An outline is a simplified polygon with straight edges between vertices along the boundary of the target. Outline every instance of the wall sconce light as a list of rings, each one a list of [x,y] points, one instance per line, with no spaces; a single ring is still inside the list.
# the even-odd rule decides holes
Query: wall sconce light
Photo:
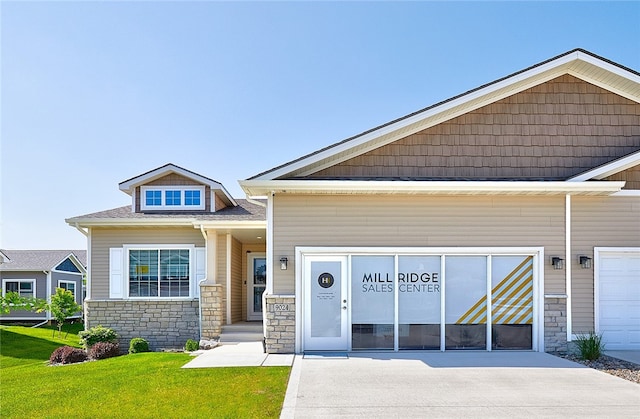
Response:
[[[553,265],[554,269],[559,270],[563,269],[564,265],[564,259],[563,259],[559,257],[552,257],[551,259],[552,267]]]
[[[582,256],[579,256],[579,263],[583,269],[590,269],[592,266],[592,258],[589,257],[584,255],[580,255]]]
[[[280,260],[280,269],[283,270],[287,270],[287,267],[288,261],[287,257],[281,257]]]

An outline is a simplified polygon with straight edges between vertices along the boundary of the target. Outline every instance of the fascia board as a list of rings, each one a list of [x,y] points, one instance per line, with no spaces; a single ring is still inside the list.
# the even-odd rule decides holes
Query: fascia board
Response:
[[[175,227],[191,226],[195,220],[193,219],[138,219],[116,218],[107,219],[103,218],[104,219],[87,218],[79,218],[71,220],[65,220],[70,226],[74,227],[77,225],[81,227],[121,226],[177,226]]]
[[[241,186],[249,196],[254,196],[272,193],[343,194],[458,194],[462,195],[487,194],[610,194],[621,190],[626,182],[572,182],[508,181],[357,181],[331,180],[327,181],[303,180],[262,181],[253,180],[241,182]]]
[[[640,164],[640,151],[627,156],[588,171],[569,179],[568,182],[582,182],[588,180],[595,179],[599,180],[630,168]]]
[[[266,228],[267,224],[266,220],[264,221],[216,221],[210,220],[212,221],[198,221],[193,223],[194,228],[198,229],[202,228],[207,229],[247,229]]]

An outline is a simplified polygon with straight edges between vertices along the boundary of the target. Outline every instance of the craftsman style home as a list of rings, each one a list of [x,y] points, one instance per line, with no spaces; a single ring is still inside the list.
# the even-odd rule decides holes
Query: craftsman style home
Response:
[[[296,159],[240,182],[249,199],[233,199],[218,182],[171,164],[120,183],[120,189],[131,196],[131,206],[66,220],[89,237],[89,289],[85,307],[88,327],[99,324],[115,328],[123,337],[144,336],[157,347],[183,344],[187,337],[215,338],[223,324],[262,319],[267,352],[389,350],[521,350],[548,351],[565,350],[576,334],[592,331],[602,333],[609,349],[640,349],[640,73],[583,50],[577,49]]]

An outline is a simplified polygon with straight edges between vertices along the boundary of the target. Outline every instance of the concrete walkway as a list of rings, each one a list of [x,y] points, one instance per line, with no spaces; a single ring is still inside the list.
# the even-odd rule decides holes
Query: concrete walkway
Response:
[[[640,365],[640,350],[614,350],[610,351],[606,350],[604,352],[605,355],[615,358],[630,362]]]
[[[202,351],[197,351],[194,359],[181,368],[202,368],[225,367],[258,366],[291,366],[294,359],[294,355],[284,354],[264,354],[263,349],[262,342],[246,342],[242,343],[228,344],[221,345],[213,349]]]
[[[591,417],[638,417],[640,410],[640,389],[639,385],[549,354],[532,352],[461,352],[423,353],[361,353],[296,356],[293,366],[282,412],[281,419],[339,417],[362,418],[405,418],[444,417],[448,418],[489,417],[544,417],[548,418]]]

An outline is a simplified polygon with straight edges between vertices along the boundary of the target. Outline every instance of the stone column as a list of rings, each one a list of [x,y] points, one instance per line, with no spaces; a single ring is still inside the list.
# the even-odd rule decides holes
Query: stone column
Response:
[[[567,342],[567,296],[563,294],[546,294],[544,304],[544,332],[545,352],[567,352],[568,347]]]
[[[226,299],[223,290],[222,284],[212,284],[205,282],[200,285],[201,322],[202,335],[200,339],[217,339],[221,333],[224,320],[224,315],[226,308]]]
[[[295,296],[291,295],[265,295],[266,306],[263,308],[266,312],[266,320],[265,328],[266,332],[265,345],[267,353],[295,353]]]

